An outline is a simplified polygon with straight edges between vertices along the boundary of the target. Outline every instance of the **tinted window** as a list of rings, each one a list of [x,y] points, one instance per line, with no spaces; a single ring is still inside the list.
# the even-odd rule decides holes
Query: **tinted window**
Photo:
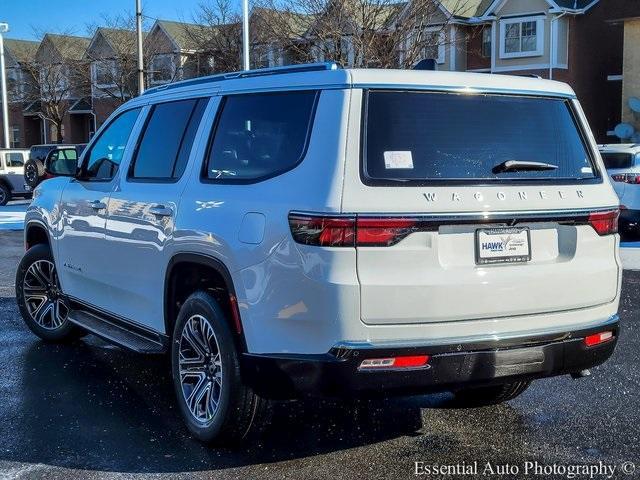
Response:
[[[233,181],[254,180],[269,177],[294,167],[302,158],[311,127],[316,95],[316,91],[299,91],[295,92],[271,93],[229,96],[224,99],[208,158],[206,170],[206,176],[210,179]]]
[[[405,184],[430,182],[442,180],[480,181],[523,180],[591,179],[596,176],[590,157],[578,130],[568,101],[561,99],[499,95],[477,95],[422,92],[372,92],[368,95],[364,171],[369,179]],[[532,170],[500,169],[510,161],[547,164],[546,170]]]
[[[196,131],[206,104],[204,100],[191,99],[187,100],[172,102],[155,105],[152,110],[136,154],[131,172],[131,177],[141,179],[164,179],[179,178],[183,172],[187,162]]]
[[[634,166],[634,155],[627,153],[607,153],[601,152],[601,153],[606,169],[619,169],[630,168]]]
[[[18,152],[11,152],[6,154],[6,163],[7,167],[23,167],[24,165],[24,161],[23,154]]]
[[[124,112],[109,124],[92,146],[90,152],[86,155],[82,175],[83,179],[99,181],[108,181],[114,177],[121,162],[128,139],[139,115],[140,109],[138,108]]]

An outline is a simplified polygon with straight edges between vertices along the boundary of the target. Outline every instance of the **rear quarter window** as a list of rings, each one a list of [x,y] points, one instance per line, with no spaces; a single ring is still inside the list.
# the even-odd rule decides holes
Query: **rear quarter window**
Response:
[[[577,122],[570,101],[560,98],[535,97],[489,94],[466,94],[410,91],[368,91],[364,108],[363,177],[365,183],[405,185],[430,184],[439,182],[486,183],[509,181],[542,182],[549,181],[599,181],[598,173]],[[519,169],[500,171],[498,166],[512,161],[545,164],[547,169]]]
[[[284,92],[229,95],[222,100],[211,140],[203,173],[203,179],[207,181],[229,183],[250,183],[270,178],[290,170],[300,163],[305,154],[313,122],[319,91],[291,91]]]

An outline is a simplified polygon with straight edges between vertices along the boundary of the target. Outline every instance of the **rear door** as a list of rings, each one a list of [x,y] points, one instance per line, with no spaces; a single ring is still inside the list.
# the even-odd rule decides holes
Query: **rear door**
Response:
[[[160,331],[164,331],[163,295],[166,271],[180,197],[186,185],[187,177],[185,173],[200,122],[208,103],[208,97],[160,103],[151,107],[131,161],[123,175],[119,187],[111,194],[106,224],[107,247],[105,253],[108,258],[117,258],[118,262],[110,262],[103,271],[101,277],[108,286],[115,300],[109,312]]]
[[[567,99],[483,94],[461,94],[420,91],[364,91],[360,103],[356,102],[350,120],[351,129],[363,125],[362,135],[350,143],[342,212],[357,215],[357,269],[361,287],[361,316],[366,324],[401,324],[441,322],[534,314],[584,308],[613,301],[617,294],[618,268],[615,256],[616,237],[599,226],[602,236],[588,222],[593,211],[615,211],[618,201],[608,183],[604,181],[586,134],[577,128],[582,117],[577,105]],[[607,224],[617,212],[590,218]]]

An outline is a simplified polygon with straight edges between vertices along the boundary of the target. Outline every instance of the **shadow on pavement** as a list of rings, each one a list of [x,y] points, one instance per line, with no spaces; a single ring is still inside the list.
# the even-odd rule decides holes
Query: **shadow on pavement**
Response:
[[[22,369],[13,385],[3,385],[16,396],[8,400],[13,404],[10,423],[21,427],[3,435],[12,439],[0,447],[0,460],[33,463],[92,470],[126,472],[184,472],[226,468],[300,458],[379,442],[395,437],[414,434],[422,427],[421,402],[413,404],[399,401],[368,402],[360,404],[324,401],[276,403],[273,420],[259,440],[239,449],[231,450],[206,447],[190,437],[174,405],[174,394],[169,381],[166,357],[144,357],[120,350],[88,336],[88,340],[69,345],[51,345],[35,340],[23,347]]]

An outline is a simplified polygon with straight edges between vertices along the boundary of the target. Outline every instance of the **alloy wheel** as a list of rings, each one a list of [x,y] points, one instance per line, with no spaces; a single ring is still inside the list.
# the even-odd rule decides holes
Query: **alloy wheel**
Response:
[[[35,322],[41,327],[48,330],[54,330],[63,326],[67,320],[68,310],[59,287],[58,277],[53,262],[46,260],[38,260],[29,266],[23,280],[23,292],[25,304],[30,315]]]
[[[2,188],[0,188],[0,205],[5,204],[3,203],[7,200],[6,197],[6,193],[4,189]]]
[[[185,323],[181,334],[179,346],[179,371],[181,388],[184,400],[193,418],[199,423],[205,425],[210,424],[217,413],[221,397],[223,377],[223,370],[219,345],[211,323],[201,315],[193,315]]]

